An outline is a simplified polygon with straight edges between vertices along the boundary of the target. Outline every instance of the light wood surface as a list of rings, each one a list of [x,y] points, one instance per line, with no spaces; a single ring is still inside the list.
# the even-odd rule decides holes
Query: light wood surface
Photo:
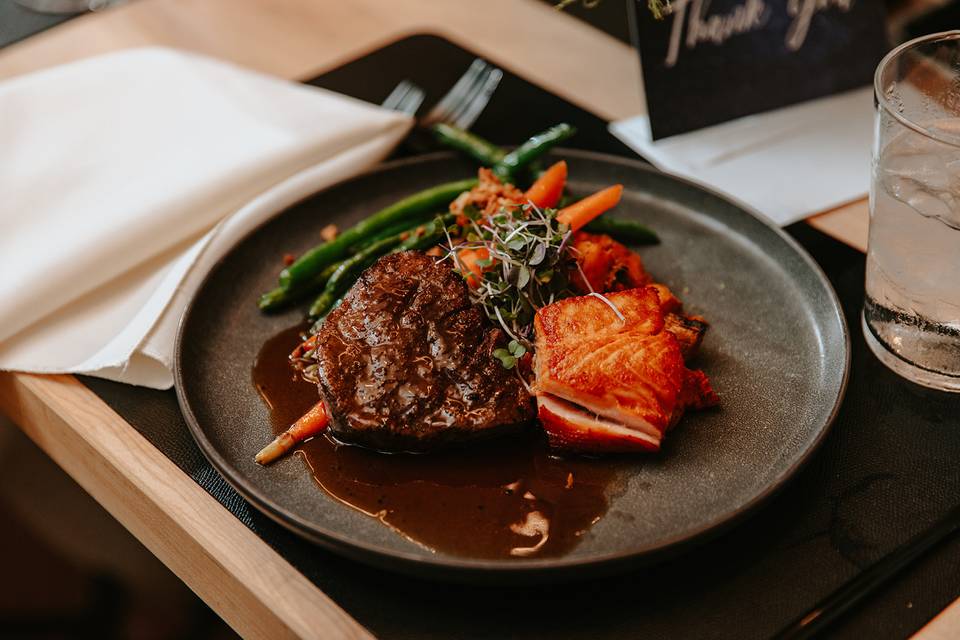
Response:
[[[215,0],[140,0],[119,8],[80,18],[0,51],[0,79],[109,51],[137,46],[164,45],[203,53],[286,78],[306,79],[408,34],[430,32],[464,44],[490,60],[609,120],[628,117],[644,111],[638,58],[631,47],[535,0]]]
[[[913,640],[957,640],[960,636],[960,599],[958,599],[932,620],[913,636]]]
[[[817,229],[842,241],[854,248],[865,253],[867,248],[869,217],[868,203],[865,198],[808,218],[807,222]]]
[[[101,13],[84,16],[0,51],[0,80],[109,51],[138,46],[162,45],[200,52],[289,79],[306,79],[412,33],[435,33],[458,43],[607,120],[620,119],[645,111],[637,56],[630,47],[536,0],[157,0],[141,0]],[[369,637],[368,633],[243,525],[92,393],[71,377],[0,373],[0,409],[11,416],[44,450],[244,637]],[[811,224],[859,249],[866,248],[867,213],[865,199],[811,218]],[[960,637],[960,601],[915,636],[927,640]]]

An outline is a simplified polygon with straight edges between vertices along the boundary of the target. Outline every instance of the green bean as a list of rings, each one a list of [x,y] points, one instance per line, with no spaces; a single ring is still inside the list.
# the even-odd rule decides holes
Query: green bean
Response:
[[[507,151],[496,145],[468,131],[443,123],[439,123],[433,126],[434,135],[440,143],[462,152],[475,160],[482,166],[490,168],[495,166],[507,155]],[[538,162],[534,162],[522,173],[522,178],[529,184],[535,181],[542,168]],[[511,176],[514,182],[521,176]]]
[[[335,262],[348,257],[352,247],[374,234],[402,220],[446,206],[461,193],[472,188],[477,183],[476,178],[438,185],[412,195],[370,216],[354,226],[344,231],[333,240],[310,249],[295,262],[280,273],[279,286],[286,291],[307,285],[324,269]]]
[[[444,123],[434,124],[433,131],[435,136],[441,143],[464,153],[479,162],[482,166],[491,167],[500,162],[506,154],[504,150],[490,142],[465,130]]]
[[[562,123],[532,137],[515,149],[504,156],[493,168],[494,173],[503,180],[510,180],[521,169],[528,165],[541,156],[554,146],[573,135],[576,131],[574,127],[566,123]]]
[[[337,262],[323,270],[308,286],[290,291],[286,291],[279,287],[261,295],[257,304],[262,311],[275,311],[295,302],[299,299],[313,291],[323,287],[340,264]],[[434,213],[429,216],[419,217],[414,221],[405,221],[392,226],[376,234],[368,240],[350,248],[355,253],[370,246],[379,240],[404,233],[425,225],[442,214]],[[444,213],[443,218],[451,223],[455,220],[455,216]]]
[[[585,231],[610,235],[615,239],[634,244],[659,244],[659,237],[651,230],[636,221],[602,215],[587,224],[584,228]]]
[[[340,263],[326,283],[323,291],[315,300],[309,310],[308,315],[310,319],[316,319],[325,315],[341,295],[352,285],[363,270],[396,246],[402,242],[400,236],[396,235],[379,241],[373,244]]]
[[[304,296],[315,290],[323,287],[329,279],[340,263],[339,262],[331,265],[322,271],[309,285],[292,290],[286,291],[279,287],[272,290],[261,295],[257,303],[260,310],[267,312],[275,311],[295,302]]]
[[[452,214],[446,214],[437,218],[422,227],[423,231],[420,233],[414,232],[398,246],[391,251],[395,253],[412,250],[423,250],[428,249],[440,243],[445,238],[445,230],[447,226],[452,224],[456,221],[456,216]]]
[[[290,302],[295,296],[286,292],[281,288],[278,287],[262,294],[259,298],[257,304],[258,308],[263,311],[270,311],[278,309]]]
[[[360,250],[369,246],[375,242],[388,237],[398,235],[404,232],[414,229],[427,223],[436,217],[443,214],[438,212],[434,212],[426,216],[419,216],[414,220],[401,222],[391,226],[375,234],[370,238],[358,244],[351,248],[354,252]]]

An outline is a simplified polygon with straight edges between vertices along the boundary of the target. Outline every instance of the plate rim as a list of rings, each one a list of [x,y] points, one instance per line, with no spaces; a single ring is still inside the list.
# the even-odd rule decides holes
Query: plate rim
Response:
[[[412,573],[452,573],[457,575],[514,577],[525,574],[561,574],[574,571],[601,571],[615,564],[626,567],[654,562],[717,536],[743,521],[786,486],[818,451],[835,422],[847,390],[851,365],[851,338],[847,322],[837,294],[822,268],[796,240],[749,205],[729,195],[681,176],[657,168],[641,160],[601,152],[559,147],[550,154],[620,165],[631,170],[663,177],[730,204],[752,217],[776,235],[799,256],[825,291],[843,338],[843,368],[840,383],[827,419],[805,451],[752,498],[724,514],[691,530],[653,544],[589,557],[558,557],[523,559],[476,559],[445,556],[424,557],[415,553],[392,549],[324,529],[274,501],[254,486],[218,452],[201,427],[186,396],[182,360],[184,334],[190,315],[197,305],[198,297],[212,275],[236,248],[289,209],[326,191],[366,177],[398,168],[457,156],[453,151],[437,151],[381,163],[353,177],[314,191],[295,202],[284,205],[230,245],[209,269],[198,284],[179,319],[174,346],[173,373],[178,404],[193,439],[212,466],[242,497],[275,522],[316,544],[365,563]]]

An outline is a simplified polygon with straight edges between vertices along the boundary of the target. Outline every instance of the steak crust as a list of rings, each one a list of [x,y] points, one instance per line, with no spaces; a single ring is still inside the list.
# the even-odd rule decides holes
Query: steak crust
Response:
[[[365,271],[337,308],[329,314],[317,335],[318,388],[331,416],[330,430],[338,439],[382,450],[423,452],[449,445],[516,431],[534,418],[530,395],[512,371],[505,370],[491,352],[506,342],[502,331],[490,325],[480,309],[470,303],[465,283],[448,262],[439,262],[420,252],[405,252],[385,256]]]

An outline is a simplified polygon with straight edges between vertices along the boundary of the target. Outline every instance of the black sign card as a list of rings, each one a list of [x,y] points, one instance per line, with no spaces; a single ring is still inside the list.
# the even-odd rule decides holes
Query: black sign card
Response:
[[[627,0],[631,2],[635,40],[640,52],[649,114],[654,140],[868,84],[875,68],[887,48],[882,0],[672,0],[669,13],[659,20],[652,15],[645,0]]]

